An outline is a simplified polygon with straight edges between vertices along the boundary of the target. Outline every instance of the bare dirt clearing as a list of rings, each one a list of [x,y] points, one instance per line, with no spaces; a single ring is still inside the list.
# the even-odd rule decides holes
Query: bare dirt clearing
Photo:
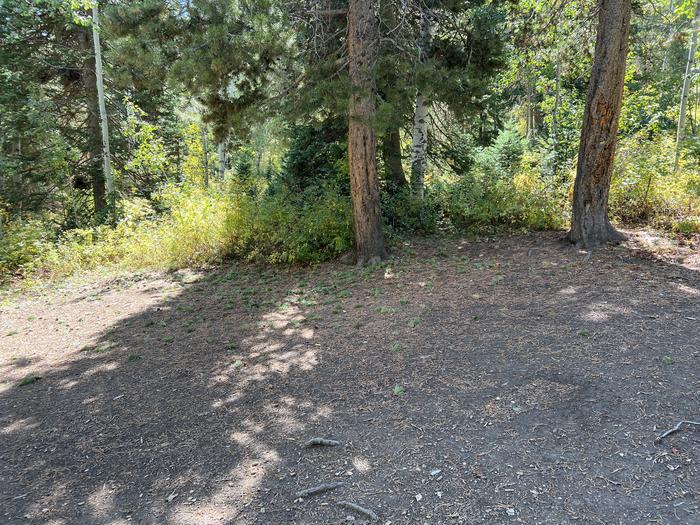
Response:
[[[215,271],[111,280],[24,297],[0,310],[0,523],[101,524],[291,524],[362,523],[368,517],[336,502],[345,500],[372,510],[383,524],[514,523],[700,523],[700,427],[686,427],[656,444],[655,437],[681,420],[700,418],[700,275],[697,246],[660,248],[651,256],[643,244],[662,242],[638,232],[628,245],[599,250],[589,257],[557,241],[558,234],[548,233],[478,242],[420,240],[400,248],[387,266],[358,270],[335,264],[292,270],[225,267]],[[331,481],[344,486],[299,500],[296,492]],[[340,446],[305,448],[304,443],[315,436],[339,440]]]

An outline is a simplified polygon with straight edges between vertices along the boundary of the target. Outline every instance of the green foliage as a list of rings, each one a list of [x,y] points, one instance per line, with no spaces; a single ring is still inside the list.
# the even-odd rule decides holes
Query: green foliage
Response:
[[[441,181],[432,189],[446,220],[456,229],[473,231],[519,227],[531,229],[546,229],[559,227],[561,223],[561,200],[548,186],[541,174],[542,170],[539,164],[540,155],[535,151],[525,151],[525,142],[513,127],[506,127],[499,135],[493,145],[477,150],[474,159],[474,165],[465,173],[459,174],[455,180]]]
[[[56,240],[56,232],[46,222],[38,220],[30,220],[21,222],[5,224],[0,233],[0,281],[11,276],[24,276],[37,270],[46,244]]]
[[[288,149],[283,159],[281,179],[286,186],[299,191],[303,191],[316,184],[329,182],[349,194],[349,181],[347,173],[347,160],[346,145],[347,123],[339,119],[331,119],[319,124],[313,124],[293,126],[290,131],[291,139]]]
[[[281,191],[271,195],[252,196],[239,188],[220,185],[207,189],[190,184],[180,186],[168,185],[157,196],[158,206],[167,211],[158,217],[145,200],[136,199],[124,202],[121,209],[122,219],[115,227],[105,226],[69,230],[61,233],[50,228],[47,221],[34,220],[7,225],[0,241],[0,277],[44,275],[49,277],[70,275],[77,272],[112,267],[169,269],[213,264],[229,257],[273,263],[312,263],[332,258],[349,250],[352,245],[352,225],[349,199],[333,190],[318,191],[313,198],[295,200],[290,193]]]
[[[700,174],[693,160],[683,159],[678,169],[674,174],[674,143],[672,135],[664,135],[652,141],[643,136],[637,136],[624,140],[619,144],[610,193],[610,211],[612,216],[619,221],[630,223],[650,222],[661,227],[670,227],[677,221],[688,221],[697,211],[700,206]],[[685,222],[680,228],[692,227],[690,222]]]

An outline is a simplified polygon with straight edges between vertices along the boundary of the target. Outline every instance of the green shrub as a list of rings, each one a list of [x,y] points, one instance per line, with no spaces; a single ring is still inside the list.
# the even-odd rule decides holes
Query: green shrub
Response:
[[[680,220],[673,224],[672,230],[676,233],[688,235],[700,233],[700,216],[696,216]]]
[[[659,227],[669,227],[675,222],[695,213],[700,205],[700,174],[693,162],[683,159],[674,173],[674,141],[671,135],[650,140],[645,138],[633,137],[620,143],[615,164],[610,193],[610,213],[614,219],[627,223],[650,223]]]
[[[41,259],[47,249],[56,239],[55,228],[46,222],[37,219],[11,223],[4,219],[2,223],[2,228],[0,232],[0,281],[12,276],[23,276],[33,273],[39,268]]]

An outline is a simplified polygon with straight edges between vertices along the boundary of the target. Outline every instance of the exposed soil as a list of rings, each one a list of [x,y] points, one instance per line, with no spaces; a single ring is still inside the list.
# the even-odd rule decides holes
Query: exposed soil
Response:
[[[366,516],[336,504],[343,499],[373,510],[382,524],[583,523],[700,523],[700,426],[686,426],[657,444],[654,438],[683,419],[700,420],[700,260],[697,243],[683,246],[638,231],[627,245],[600,249],[590,256],[561,243],[555,233],[501,238],[487,242],[424,240],[400,246],[387,266],[356,270],[337,263],[302,269],[226,267],[210,271],[102,279],[24,296],[0,309],[0,522],[66,524],[315,524],[362,523]],[[301,499],[295,493],[313,485],[343,481],[341,488]],[[302,447],[313,436],[339,440],[339,447]]]

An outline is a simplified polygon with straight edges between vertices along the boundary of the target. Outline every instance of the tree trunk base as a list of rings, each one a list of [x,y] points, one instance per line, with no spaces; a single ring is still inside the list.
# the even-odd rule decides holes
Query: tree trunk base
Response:
[[[369,266],[381,263],[383,261],[388,257],[388,253],[384,252],[381,256],[377,255],[372,256],[368,257],[358,255],[356,258],[356,262],[355,266],[358,268],[363,268],[361,267]]]
[[[605,244],[617,244],[627,239],[627,236],[613,227],[607,220],[605,224],[594,229],[594,231],[585,231],[583,232],[572,229],[566,234],[566,240],[580,249],[592,249]]]

